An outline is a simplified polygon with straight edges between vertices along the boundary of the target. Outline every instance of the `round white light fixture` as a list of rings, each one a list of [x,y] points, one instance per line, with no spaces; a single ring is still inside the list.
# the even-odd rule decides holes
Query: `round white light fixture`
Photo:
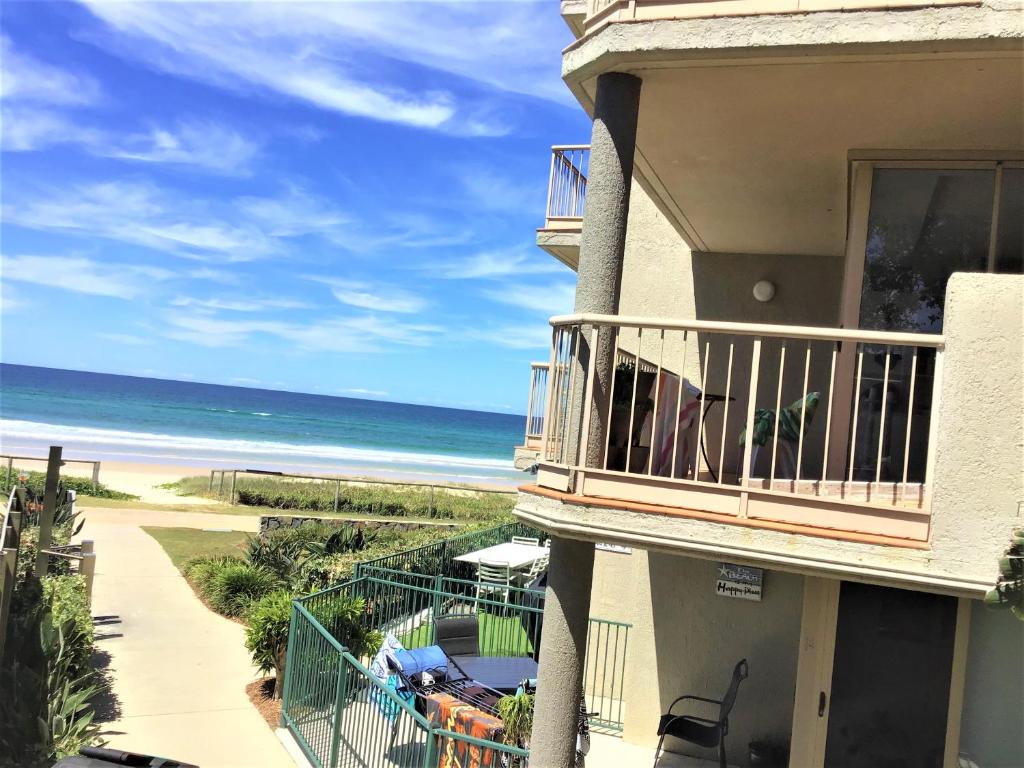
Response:
[[[755,299],[761,302],[766,302],[771,301],[775,294],[776,288],[772,282],[765,280],[760,280],[753,287],[753,295]]]

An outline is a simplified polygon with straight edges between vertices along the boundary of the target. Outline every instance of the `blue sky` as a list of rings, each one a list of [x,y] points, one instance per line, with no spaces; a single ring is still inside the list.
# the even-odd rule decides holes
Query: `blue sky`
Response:
[[[2,241],[2,359],[6,362],[521,412],[528,393],[528,361],[547,358],[547,316],[572,309],[573,274],[533,244],[535,228],[542,223],[551,144],[589,141],[589,122],[559,79],[560,49],[572,40],[553,0],[534,2],[245,4],[116,3],[88,1],[78,3],[4,2],[2,44]]]

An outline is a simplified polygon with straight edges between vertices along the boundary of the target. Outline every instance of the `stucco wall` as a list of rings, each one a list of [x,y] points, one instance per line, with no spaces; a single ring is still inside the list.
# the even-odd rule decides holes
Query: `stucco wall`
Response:
[[[719,699],[726,691],[734,664],[745,657],[750,665],[750,676],[742,685],[730,721],[728,742],[729,764],[746,765],[746,746],[752,739],[772,736],[788,740],[791,727],[800,626],[803,577],[775,571],[765,573],[763,601],[757,602],[721,597],[714,593],[717,562],[635,550],[636,580],[633,585],[635,609],[626,670],[627,707],[624,739],[652,746],[656,743],[656,723],[675,698],[686,693]],[[670,750],[708,758],[711,752],[677,741],[666,745]]]
[[[941,568],[995,581],[997,560],[1008,544],[1011,527],[1021,524],[1019,505],[1024,499],[1024,276],[957,273],[950,279],[946,293],[944,323],[946,346],[937,433],[932,507],[931,560]]]
[[[973,605],[961,729],[961,752],[983,768],[1018,768],[1024,764],[1024,653],[1024,622],[1018,621],[1007,612],[991,612],[976,601]]]

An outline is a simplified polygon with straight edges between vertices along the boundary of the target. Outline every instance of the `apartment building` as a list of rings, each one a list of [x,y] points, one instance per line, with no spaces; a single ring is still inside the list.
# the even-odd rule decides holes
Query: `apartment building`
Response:
[[[751,740],[788,744],[790,767],[1024,766],[1024,623],[982,606],[1014,527],[1024,526],[1024,54],[1024,7],[1013,0],[565,0],[560,11],[578,39],[563,51],[563,78],[594,123],[590,144],[554,147],[548,206],[537,244],[578,272],[575,314],[553,318],[550,360],[535,363],[526,438],[516,460],[537,470],[521,491],[515,514],[553,537],[531,766],[570,766],[588,618],[592,611],[631,623],[623,700],[625,741],[655,749],[659,716],[682,694],[721,699],[736,661],[749,661],[725,737],[729,765],[746,765]],[[668,750],[717,761],[716,750],[668,738]],[[689,713],[714,719],[718,711],[690,705]]]

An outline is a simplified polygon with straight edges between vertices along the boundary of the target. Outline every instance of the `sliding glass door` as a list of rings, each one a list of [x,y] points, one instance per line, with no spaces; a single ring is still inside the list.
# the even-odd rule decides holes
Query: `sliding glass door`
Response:
[[[847,271],[846,324],[866,329],[941,334],[946,285],[953,272],[1021,272],[1024,252],[1024,168],[994,163],[969,163],[959,167],[940,167],[933,164],[873,165],[858,169],[857,182],[870,188],[855,191],[855,200],[867,201],[867,212],[854,210],[851,243],[863,248],[860,262]],[[847,456],[853,480],[907,481],[923,481],[927,454],[927,431],[935,364],[934,351],[903,348],[864,348],[855,422],[851,426],[852,456]]]

